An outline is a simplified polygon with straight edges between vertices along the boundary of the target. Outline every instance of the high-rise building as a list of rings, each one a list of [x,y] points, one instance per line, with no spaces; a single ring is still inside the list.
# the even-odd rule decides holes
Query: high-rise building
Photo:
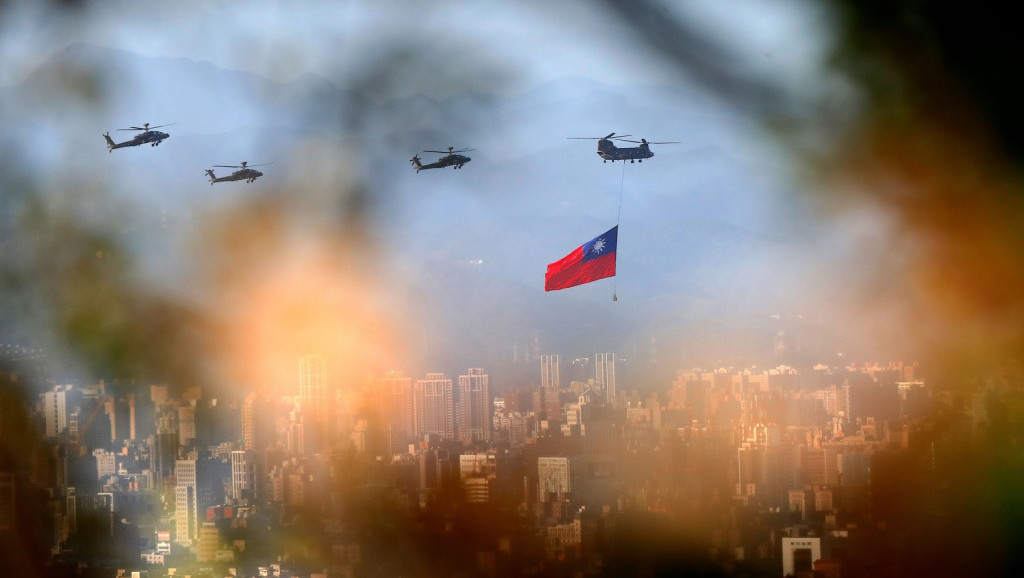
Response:
[[[48,391],[43,394],[45,426],[46,437],[51,438],[56,437],[65,431],[68,425],[66,407],[66,391],[60,386],[56,386],[53,391]]]
[[[388,442],[389,450],[394,452],[406,445],[413,439],[416,431],[416,417],[415,402],[411,378],[404,376],[403,372],[391,370],[387,372],[384,377],[377,380],[380,409],[380,414],[383,420]]]
[[[231,490],[231,498],[237,504],[252,497],[253,483],[253,465],[251,461],[249,452],[236,450],[231,452],[231,477],[232,481]]]
[[[199,519],[198,512],[196,464],[196,460],[176,460],[175,473],[176,481],[175,496],[176,542],[189,546],[197,536]]]
[[[595,356],[595,382],[597,387],[601,389],[604,393],[607,403],[614,404],[616,393],[616,374],[615,369],[616,353],[597,353]]]
[[[459,375],[458,428],[458,436],[461,442],[469,444],[478,441],[491,441],[491,411],[492,405],[489,389],[489,377],[483,368],[469,368],[467,375]]]
[[[540,355],[541,367],[541,387],[547,390],[550,389],[557,391],[560,387],[559,355]]]
[[[164,489],[166,480],[174,473],[175,463],[178,448],[177,435],[172,431],[160,430],[149,438],[150,469],[153,473],[155,487],[160,490]]]
[[[265,450],[273,446],[275,441],[273,407],[270,401],[260,394],[249,394],[243,402],[240,415],[241,419],[242,449],[249,450]]]
[[[299,359],[299,398],[305,412],[309,415],[324,407],[327,401],[326,382],[326,361],[323,355],[309,355]]]
[[[257,449],[257,409],[255,396],[249,394],[243,402],[241,410],[242,430],[242,447],[246,450],[253,450]]]
[[[445,439],[455,439],[454,398],[453,381],[445,377],[443,373],[428,373],[425,379],[417,380],[414,387],[414,405],[416,409],[416,435],[421,438],[426,435],[435,435]]]
[[[315,453],[323,449],[329,439],[329,414],[330,402],[327,390],[326,369],[326,360],[324,356],[317,354],[300,357],[299,364],[299,398],[300,406],[303,417],[305,439],[303,445],[306,451]]]
[[[196,440],[196,435],[195,406],[191,404],[184,404],[178,407],[178,420],[177,425],[179,438],[178,443],[182,446],[187,446],[192,441]]]
[[[542,401],[543,417],[551,424],[556,424],[561,422],[562,414],[562,408],[560,395],[557,389],[545,388],[540,391]]]

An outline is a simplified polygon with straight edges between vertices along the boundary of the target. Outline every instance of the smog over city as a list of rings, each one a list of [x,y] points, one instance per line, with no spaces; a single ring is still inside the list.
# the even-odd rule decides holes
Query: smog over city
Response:
[[[412,3],[348,2],[0,2],[0,560],[20,576],[868,576],[1006,575],[1021,563],[1014,541],[1024,525],[1018,490],[1024,479],[1024,339],[1020,88],[1005,78],[1020,42],[1007,17],[898,2],[887,8],[832,1]]]

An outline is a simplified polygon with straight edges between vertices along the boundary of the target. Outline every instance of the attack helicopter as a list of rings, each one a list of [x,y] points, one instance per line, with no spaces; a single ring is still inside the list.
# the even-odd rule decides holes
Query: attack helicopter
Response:
[[[604,137],[567,137],[571,140],[598,140],[597,154],[602,157],[603,162],[621,160],[628,160],[632,163],[637,161],[642,163],[644,159],[653,157],[654,153],[650,150],[649,145],[654,144],[676,144],[680,141],[672,141],[650,142],[645,139],[638,141],[625,138],[632,135],[623,135],[615,136],[614,132]],[[618,147],[611,141],[618,140],[638,144],[638,147]]]
[[[106,140],[108,151],[111,152],[115,149],[120,148],[138,146],[144,144],[150,144],[150,146],[158,146],[160,142],[170,137],[170,135],[164,132],[153,130],[154,129],[172,125],[177,123],[174,123],[150,127],[149,123],[145,123],[140,127],[131,127],[116,130],[126,131],[130,130],[139,131],[143,131],[131,139],[120,143],[115,143],[110,136],[108,131],[102,135]]]
[[[447,151],[427,150],[422,152],[438,153],[445,155],[433,163],[425,164],[421,164],[418,155],[414,155],[410,160],[418,172],[425,169],[443,168],[451,166],[455,169],[460,169],[466,163],[470,162],[471,158],[460,153],[471,151],[476,149],[467,148],[455,150],[450,146]]]
[[[240,169],[227,176],[217,178],[212,169],[205,170],[211,184],[218,182],[239,181],[244,180],[248,183],[254,182],[258,177],[263,176],[263,173],[252,168],[250,168],[246,161],[242,161],[240,165],[214,165],[214,168],[235,168]],[[251,166],[265,166],[273,163],[265,163],[258,165]]]

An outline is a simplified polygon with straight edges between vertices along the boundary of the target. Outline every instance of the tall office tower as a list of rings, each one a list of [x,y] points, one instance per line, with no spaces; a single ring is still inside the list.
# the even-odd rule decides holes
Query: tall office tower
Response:
[[[231,452],[231,477],[232,481],[231,490],[231,497],[235,504],[238,504],[253,497],[253,465],[251,461],[249,452],[236,450]]]
[[[257,449],[257,438],[258,434],[257,425],[257,412],[256,399],[253,394],[249,394],[244,400],[242,404],[240,417],[242,422],[241,426],[242,434],[242,448],[245,450],[253,450]]]
[[[197,436],[196,430],[195,413],[195,406],[190,404],[185,404],[178,407],[178,423],[177,421],[179,439],[178,442],[180,446],[188,446],[190,442],[195,440]]]
[[[299,400],[304,419],[306,440],[305,445],[306,450],[314,453],[326,448],[326,444],[329,440],[330,424],[329,417],[330,399],[327,391],[326,372],[326,360],[324,356],[317,354],[299,358]]]
[[[540,355],[541,367],[541,387],[547,390],[551,390],[558,391],[560,387],[559,360],[559,355]]]
[[[492,404],[489,391],[489,376],[485,373],[483,368],[470,368],[467,375],[459,375],[458,428],[458,439],[467,444],[477,441],[491,441],[491,410]]]
[[[607,403],[613,404],[616,396],[615,353],[597,353],[595,357],[596,379],[596,386],[601,389],[604,393]]]
[[[272,403],[260,394],[250,394],[243,401],[240,414],[241,419],[242,449],[249,450],[264,450],[273,447],[275,440],[275,427]]]
[[[416,434],[418,438],[428,435],[436,435],[444,439],[455,439],[454,400],[453,383],[451,379],[446,379],[443,373],[428,373],[425,379],[417,380],[414,387],[414,403],[416,410]]]
[[[549,423],[561,422],[562,414],[561,398],[557,389],[546,388],[541,390],[543,414]]]
[[[61,386],[56,386],[53,391],[45,392],[43,396],[46,438],[55,438],[67,429],[66,392]]]
[[[175,473],[176,481],[175,496],[176,543],[190,545],[197,536],[199,519],[198,514],[198,500],[196,468],[197,461],[193,460],[176,460]]]
[[[398,450],[410,442],[416,433],[416,416],[412,382],[411,378],[405,377],[401,371],[388,371],[383,378],[377,378],[377,391],[379,396],[380,414],[382,418],[389,450],[393,452]]]
[[[162,491],[165,486],[165,480],[173,475],[178,446],[178,436],[174,432],[161,429],[150,437],[149,451],[150,455],[150,469],[153,473],[155,488]]]

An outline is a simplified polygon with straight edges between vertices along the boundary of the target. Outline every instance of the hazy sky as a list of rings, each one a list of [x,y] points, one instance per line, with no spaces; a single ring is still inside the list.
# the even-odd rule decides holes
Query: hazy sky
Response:
[[[33,1],[8,4],[0,21],[0,85],[16,85],[61,49],[82,43],[160,59],[144,62],[106,90],[106,106],[100,109],[32,102],[32,115],[8,109],[8,118],[28,123],[20,149],[50,197],[61,199],[74,221],[120,238],[139,260],[134,276],[151,292],[188,299],[213,290],[242,293],[261,303],[280,292],[289,300],[309,300],[286,285],[288,277],[318,262],[319,287],[331,288],[309,318],[349,319],[348,305],[362,298],[392,329],[375,328],[369,313],[359,331],[381,332],[378,355],[401,364],[400,350],[475,345],[477,357],[537,339],[563,355],[623,347],[691,330],[701,332],[730,315],[760,323],[781,309],[822,311],[808,296],[820,291],[823,281],[810,276],[816,258],[839,259],[853,238],[835,223],[832,236],[815,241],[789,155],[754,113],[763,104],[753,95],[718,94],[736,77],[769,87],[797,102],[813,102],[834,85],[821,72],[829,16],[812,2],[712,1],[653,4],[652,19],[684,23],[703,43],[688,44],[691,54],[674,55],[725,80],[719,85],[658,50],[623,15],[591,2],[97,2],[61,11]],[[355,118],[340,131],[324,116],[324,130],[312,135],[297,118],[314,110],[284,111],[268,108],[268,94],[240,79],[205,87],[167,84],[177,65],[170,58],[213,64],[217,70],[188,69],[206,79],[228,78],[224,71],[246,71],[278,83],[304,83],[312,73],[343,89],[357,87],[392,105]],[[619,276],[597,285],[543,294],[543,268],[620,220]],[[681,144],[655,147],[657,157],[642,165],[602,164],[591,142],[565,139],[614,132]],[[96,133],[144,122],[176,124],[160,150],[122,149],[108,155]],[[420,150],[447,146],[474,147],[473,162],[460,171],[412,172],[407,159]],[[255,185],[206,186],[201,169],[241,161],[275,163]],[[369,232],[358,243],[358,262],[323,264],[337,254],[339,218],[365,205]],[[169,245],[140,224],[154,215],[187,215],[189,232]],[[88,173],[104,184],[96,198],[65,189]],[[377,275],[367,286],[347,286],[362,259],[372,262]],[[263,343],[242,348],[274,348],[274,320]],[[490,94],[483,100],[457,100],[465,93]],[[415,100],[422,96],[448,100],[437,105]],[[293,335],[331,333],[298,327]],[[872,216],[853,221],[855,235]],[[267,248],[259,257],[246,253],[253,246]],[[267,214],[282,223],[267,230]],[[295,285],[316,289],[296,275]]]
[[[54,51],[81,41],[153,56],[183,57],[210,62],[221,67],[255,72],[277,81],[290,81],[306,71],[331,77],[358,71],[374,53],[399,42],[413,42],[427,51],[450,43],[452,66],[460,66],[459,49],[494,57],[515,68],[524,86],[572,75],[588,77],[612,84],[681,82],[655,57],[645,50],[635,31],[592,2],[458,2],[443,0],[410,6],[407,2],[381,1],[306,2],[299,4],[278,1],[230,2],[187,1],[171,3],[116,1],[90,3],[81,9],[53,10],[44,2],[14,2],[6,11],[0,43],[5,65],[0,72],[0,85],[16,82]],[[815,72],[825,39],[823,10],[806,1],[773,2],[765,0],[704,1],[654,3],[666,16],[690,19],[710,37],[718,38],[744,62],[757,66],[763,74],[800,76]]]

